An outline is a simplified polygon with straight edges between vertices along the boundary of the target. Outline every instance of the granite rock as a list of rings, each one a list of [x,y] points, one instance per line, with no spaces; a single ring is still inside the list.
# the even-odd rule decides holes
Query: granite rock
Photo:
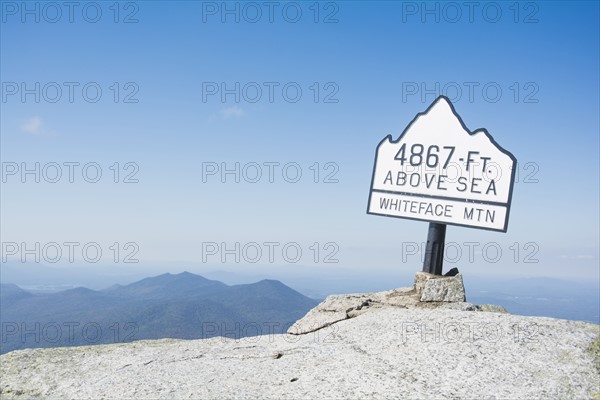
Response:
[[[517,316],[508,314],[451,310],[369,306],[368,311],[355,318],[347,319],[306,335],[275,334],[241,339],[217,338],[201,340],[161,340],[81,347],[17,350],[0,356],[0,399],[57,398],[98,399],[103,398],[168,399],[197,398],[224,399],[304,399],[361,398],[381,399],[396,398],[423,399],[573,399],[593,398],[600,393],[600,382],[593,355],[588,349],[600,333],[599,325],[550,318]]]
[[[461,273],[456,275],[447,277],[445,276],[431,278],[426,280],[420,297],[420,302],[463,302],[466,300],[464,286]]]
[[[329,296],[289,328],[287,332],[294,335],[310,333],[347,319],[353,318],[375,309],[388,307],[411,308],[436,308],[440,307],[468,311],[487,311],[469,303],[465,303],[465,298],[463,282],[460,274],[446,277],[422,272],[418,272],[415,276],[414,285],[409,288],[402,288],[386,291],[361,294],[342,294]]]

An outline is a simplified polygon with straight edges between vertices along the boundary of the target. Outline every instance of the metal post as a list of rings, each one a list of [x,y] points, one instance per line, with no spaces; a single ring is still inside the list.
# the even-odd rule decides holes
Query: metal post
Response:
[[[430,222],[429,225],[428,234],[423,267],[423,272],[425,272],[437,275],[442,275],[443,258],[445,242],[446,224]]]

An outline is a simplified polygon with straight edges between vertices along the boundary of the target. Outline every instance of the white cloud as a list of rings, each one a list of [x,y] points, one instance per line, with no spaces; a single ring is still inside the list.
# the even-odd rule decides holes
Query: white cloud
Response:
[[[19,127],[20,131],[25,134],[36,136],[52,137],[56,137],[58,135],[53,131],[49,130],[43,121],[39,116],[34,116],[23,121],[23,122]]]
[[[247,114],[245,112],[242,108],[236,106],[232,106],[221,110],[221,115],[223,119],[239,118]]]
[[[20,126],[21,131],[30,134],[35,135],[39,135],[44,133],[43,123],[40,117],[36,116],[30,118],[23,122]]]

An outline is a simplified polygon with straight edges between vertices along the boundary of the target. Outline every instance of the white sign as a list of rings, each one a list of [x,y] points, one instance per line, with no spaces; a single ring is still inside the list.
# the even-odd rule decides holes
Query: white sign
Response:
[[[506,232],[507,228],[514,180],[515,156],[499,146],[484,128],[470,133],[448,99],[441,95],[424,113],[418,114],[395,142],[390,134],[381,141],[377,148],[367,213],[372,214],[473,227]]]

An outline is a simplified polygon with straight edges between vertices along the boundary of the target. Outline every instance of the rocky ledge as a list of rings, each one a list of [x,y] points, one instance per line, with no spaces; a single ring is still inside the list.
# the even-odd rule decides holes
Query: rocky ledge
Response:
[[[466,311],[486,311],[506,313],[507,312],[503,307],[495,305],[477,305],[466,302],[465,290],[462,275],[454,268],[445,276],[433,275],[428,273],[418,272],[415,277],[413,287],[395,289],[388,291],[360,294],[331,295],[288,329],[287,334],[303,334],[310,333],[344,320],[352,318],[374,309],[387,308],[448,309]]]
[[[548,318],[516,316],[503,312],[476,312],[503,310],[490,306],[476,306],[465,302],[461,277],[418,276],[412,288],[360,295],[331,296],[290,329],[293,334],[276,334],[240,339],[215,338],[204,340],[162,340],[82,347],[19,350],[0,356],[0,395],[1,399],[24,398],[174,398],[262,398],[281,399],[318,398],[503,399],[532,398],[559,399],[600,398],[600,326],[586,323]]]

